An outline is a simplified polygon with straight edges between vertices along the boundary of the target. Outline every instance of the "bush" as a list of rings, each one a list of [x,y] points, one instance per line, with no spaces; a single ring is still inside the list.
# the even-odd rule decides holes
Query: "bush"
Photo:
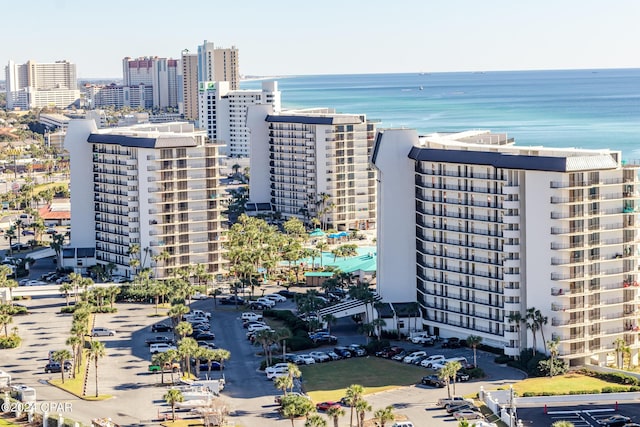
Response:
[[[636,386],[640,386],[640,379],[633,376],[622,373],[614,372],[600,372],[587,369],[581,369],[576,372],[606,381],[620,384]]]
[[[477,347],[478,350],[480,350],[492,353],[500,356],[504,356],[504,349],[502,348],[495,347],[480,343]]]
[[[65,306],[60,309],[60,311],[61,313],[70,314],[75,312],[75,306],[73,305],[71,306]]]
[[[315,347],[314,343],[308,336],[304,337],[296,336],[287,339],[286,345],[288,350],[292,351],[296,351],[310,349]]]
[[[603,393],[614,393],[625,392],[630,391],[628,387],[620,386],[606,386],[608,387],[603,387],[601,391]]]
[[[0,337],[0,349],[3,349],[16,348],[20,345],[21,341],[21,339],[18,335],[14,334],[12,334],[6,337],[3,337],[5,336]]]
[[[475,367],[477,368],[469,369],[465,370],[465,372],[473,379],[482,378],[486,377],[484,372],[481,368]]]
[[[506,364],[511,361],[511,358],[508,356],[504,355],[500,355],[495,358],[494,361],[497,364]]]
[[[379,351],[385,348],[390,346],[390,342],[387,340],[374,340],[365,346],[368,354],[374,354]]]

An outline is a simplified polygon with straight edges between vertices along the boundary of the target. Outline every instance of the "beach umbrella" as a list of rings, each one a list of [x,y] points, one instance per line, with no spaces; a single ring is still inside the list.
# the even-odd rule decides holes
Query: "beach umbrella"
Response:
[[[312,237],[320,237],[325,236],[325,234],[320,228],[316,228],[316,229],[312,231],[309,235]]]

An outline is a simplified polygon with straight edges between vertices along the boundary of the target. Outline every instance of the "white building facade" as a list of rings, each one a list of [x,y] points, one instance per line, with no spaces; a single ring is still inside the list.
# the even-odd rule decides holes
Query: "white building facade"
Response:
[[[222,192],[219,181],[220,145],[207,142],[205,133],[194,130],[193,125],[185,123],[148,124],[98,130],[93,120],[73,120],[69,126],[64,146],[71,154],[71,208],[73,220],[71,234],[71,247],[84,248],[95,248],[97,264],[115,265],[115,272],[131,278],[142,268],[150,268],[156,278],[165,278],[181,267],[200,264],[205,265],[208,272],[216,274],[223,272],[225,263],[222,257]],[[139,253],[131,254],[129,250],[134,245],[139,245]]]
[[[54,63],[38,63],[34,61],[29,61],[24,64],[18,64],[10,60],[5,68],[7,103],[7,109],[12,110],[17,109],[26,110],[34,108],[54,107],[61,108],[67,108],[79,102],[80,92],[77,87],[75,64],[65,61],[58,61]]]
[[[123,87],[131,87],[143,85],[150,88],[152,92],[151,106],[147,108],[164,108],[171,107],[178,108],[178,87],[179,61],[171,58],[147,57],[134,59],[127,57],[123,59]]]
[[[251,106],[246,120],[251,134],[250,179],[250,201],[259,204],[270,203],[273,210],[286,218],[296,217],[308,224],[313,217],[319,219],[325,228],[335,228],[339,230],[357,230],[374,229],[376,225],[376,174],[369,162],[375,134],[375,124],[367,120],[365,115],[338,114],[329,109],[298,111],[274,112],[267,106]]]
[[[378,135],[372,159],[379,172],[380,226],[378,230],[378,289],[384,300],[391,302],[417,301],[421,307],[423,327],[442,337],[480,335],[486,344],[503,347],[506,355],[517,356],[522,349],[535,346],[538,351],[546,351],[546,341],[557,340],[560,356],[574,365],[604,364],[619,338],[632,349],[632,362],[638,363],[638,218],[640,196],[638,190],[638,166],[625,164],[619,151],[520,147],[504,135],[480,131],[419,137],[411,130],[385,130]],[[534,336],[518,316],[526,319],[528,311],[538,313],[541,329]]]
[[[207,134],[211,140],[223,141],[226,145],[224,154],[230,157],[248,157],[250,153],[249,133],[246,123],[247,106],[258,104],[266,104],[272,106],[273,111],[280,111],[281,105],[281,94],[277,87],[277,82],[262,82],[262,90],[231,90],[229,82],[200,82],[199,89],[199,127],[207,130]]]

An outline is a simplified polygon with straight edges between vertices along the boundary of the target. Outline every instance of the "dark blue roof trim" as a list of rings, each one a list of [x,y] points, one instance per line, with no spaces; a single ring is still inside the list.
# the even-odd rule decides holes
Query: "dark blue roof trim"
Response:
[[[375,142],[374,143],[371,161],[372,164],[376,164],[376,161],[381,141],[383,133],[380,129],[377,133]]]
[[[268,115],[265,120],[269,122],[283,123],[281,122],[290,123],[311,124],[324,125],[329,125],[334,124],[334,117],[322,117],[308,116],[286,115]]]
[[[141,138],[123,135],[107,134],[90,134],[88,141],[90,143],[113,144],[124,146],[142,148],[154,148],[157,140],[156,138]]]
[[[523,155],[513,155],[495,152],[465,151],[412,147],[408,157],[418,161],[427,161],[492,166],[496,168],[547,171],[560,172],[567,172],[566,157],[531,156]]]

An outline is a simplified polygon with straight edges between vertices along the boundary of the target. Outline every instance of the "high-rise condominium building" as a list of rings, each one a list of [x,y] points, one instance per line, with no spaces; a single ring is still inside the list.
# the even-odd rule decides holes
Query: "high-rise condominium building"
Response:
[[[281,110],[281,94],[277,87],[277,81],[270,82],[262,82],[262,90],[231,90],[229,82],[200,82],[199,91],[200,118],[199,123],[201,128],[206,129],[210,139],[224,142],[225,146],[224,154],[231,157],[248,157],[250,153],[249,140],[249,131],[246,125],[246,113],[248,105],[263,104],[271,105],[276,113]]]
[[[251,172],[250,189],[250,201],[259,204],[270,204],[273,210],[286,218],[296,217],[309,224],[316,217],[325,227],[332,227],[340,230],[376,228],[376,173],[369,163],[375,132],[375,124],[367,120],[364,115],[348,114],[338,114],[329,109],[274,112],[269,105],[256,105],[248,107],[247,124],[250,130],[251,145],[250,168]]]
[[[225,262],[222,257],[222,191],[220,187],[219,145],[206,142],[206,132],[195,131],[192,124],[184,123],[144,124],[118,128],[97,129],[93,120],[73,120],[69,126],[64,146],[71,154],[71,208],[73,219],[71,234],[71,247],[84,248],[94,247],[97,264],[115,265],[115,272],[130,277],[143,268],[150,268],[156,278],[168,277],[176,269],[187,266],[201,264],[211,273],[220,273],[224,268]]]
[[[155,108],[178,107],[178,60],[172,59],[153,57],[147,57],[134,59],[127,57],[123,59],[123,86],[127,87],[143,85],[152,87],[152,94],[153,92],[151,107],[146,108]]]
[[[89,109],[109,107],[120,108],[126,107],[135,109],[139,108],[148,109],[153,108],[153,94],[154,90],[152,86],[141,83],[141,84],[131,86],[115,85],[116,84],[104,85],[86,84],[80,89],[84,95],[84,99]]]
[[[198,58],[197,54],[192,54],[187,49],[181,53],[181,65],[179,79],[180,84],[179,111],[183,115],[186,120],[198,120],[198,77],[197,70]]]
[[[205,40],[203,44],[198,47],[198,81],[224,81],[229,82],[230,90],[235,90],[239,89],[240,74],[239,69],[238,49],[234,46],[230,48],[223,48],[215,47],[213,42],[209,42]]]
[[[52,107],[66,108],[79,101],[80,93],[76,86],[76,65],[66,61],[58,61],[54,63],[37,63],[31,60],[24,64],[17,64],[11,60],[5,69],[6,79],[7,109],[24,109]]]
[[[560,356],[574,365],[605,363],[619,338],[631,348],[633,362],[638,363],[638,214],[640,206],[638,167],[624,162],[619,151],[516,146],[506,135],[480,131],[419,137],[413,130],[388,129],[378,134],[372,159],[379,173],[378,290],[384,300],[391,302],[418,302],[421,309],[423,328],[442,337],[480,335],[486,344],[503,347],[506,355],[517,356],[521,349],[536,346],[538,351],[545,351],[546,341],[557,340]],[[519,317],[540,326],[535,338]]]
[[[199,82],[229,82],[229,89],[234,91],[239,89],[240,76],[239,65],[239,52],[236,47],[226,48],[216,48],[213,43],[205,40],[203,44],[198,46],[197,54],[192,54],[187,50],[182,51],[181,78],[182,92],[181,103],[182,107],[181,111],[187,119],[197,120],[199,112]]]

